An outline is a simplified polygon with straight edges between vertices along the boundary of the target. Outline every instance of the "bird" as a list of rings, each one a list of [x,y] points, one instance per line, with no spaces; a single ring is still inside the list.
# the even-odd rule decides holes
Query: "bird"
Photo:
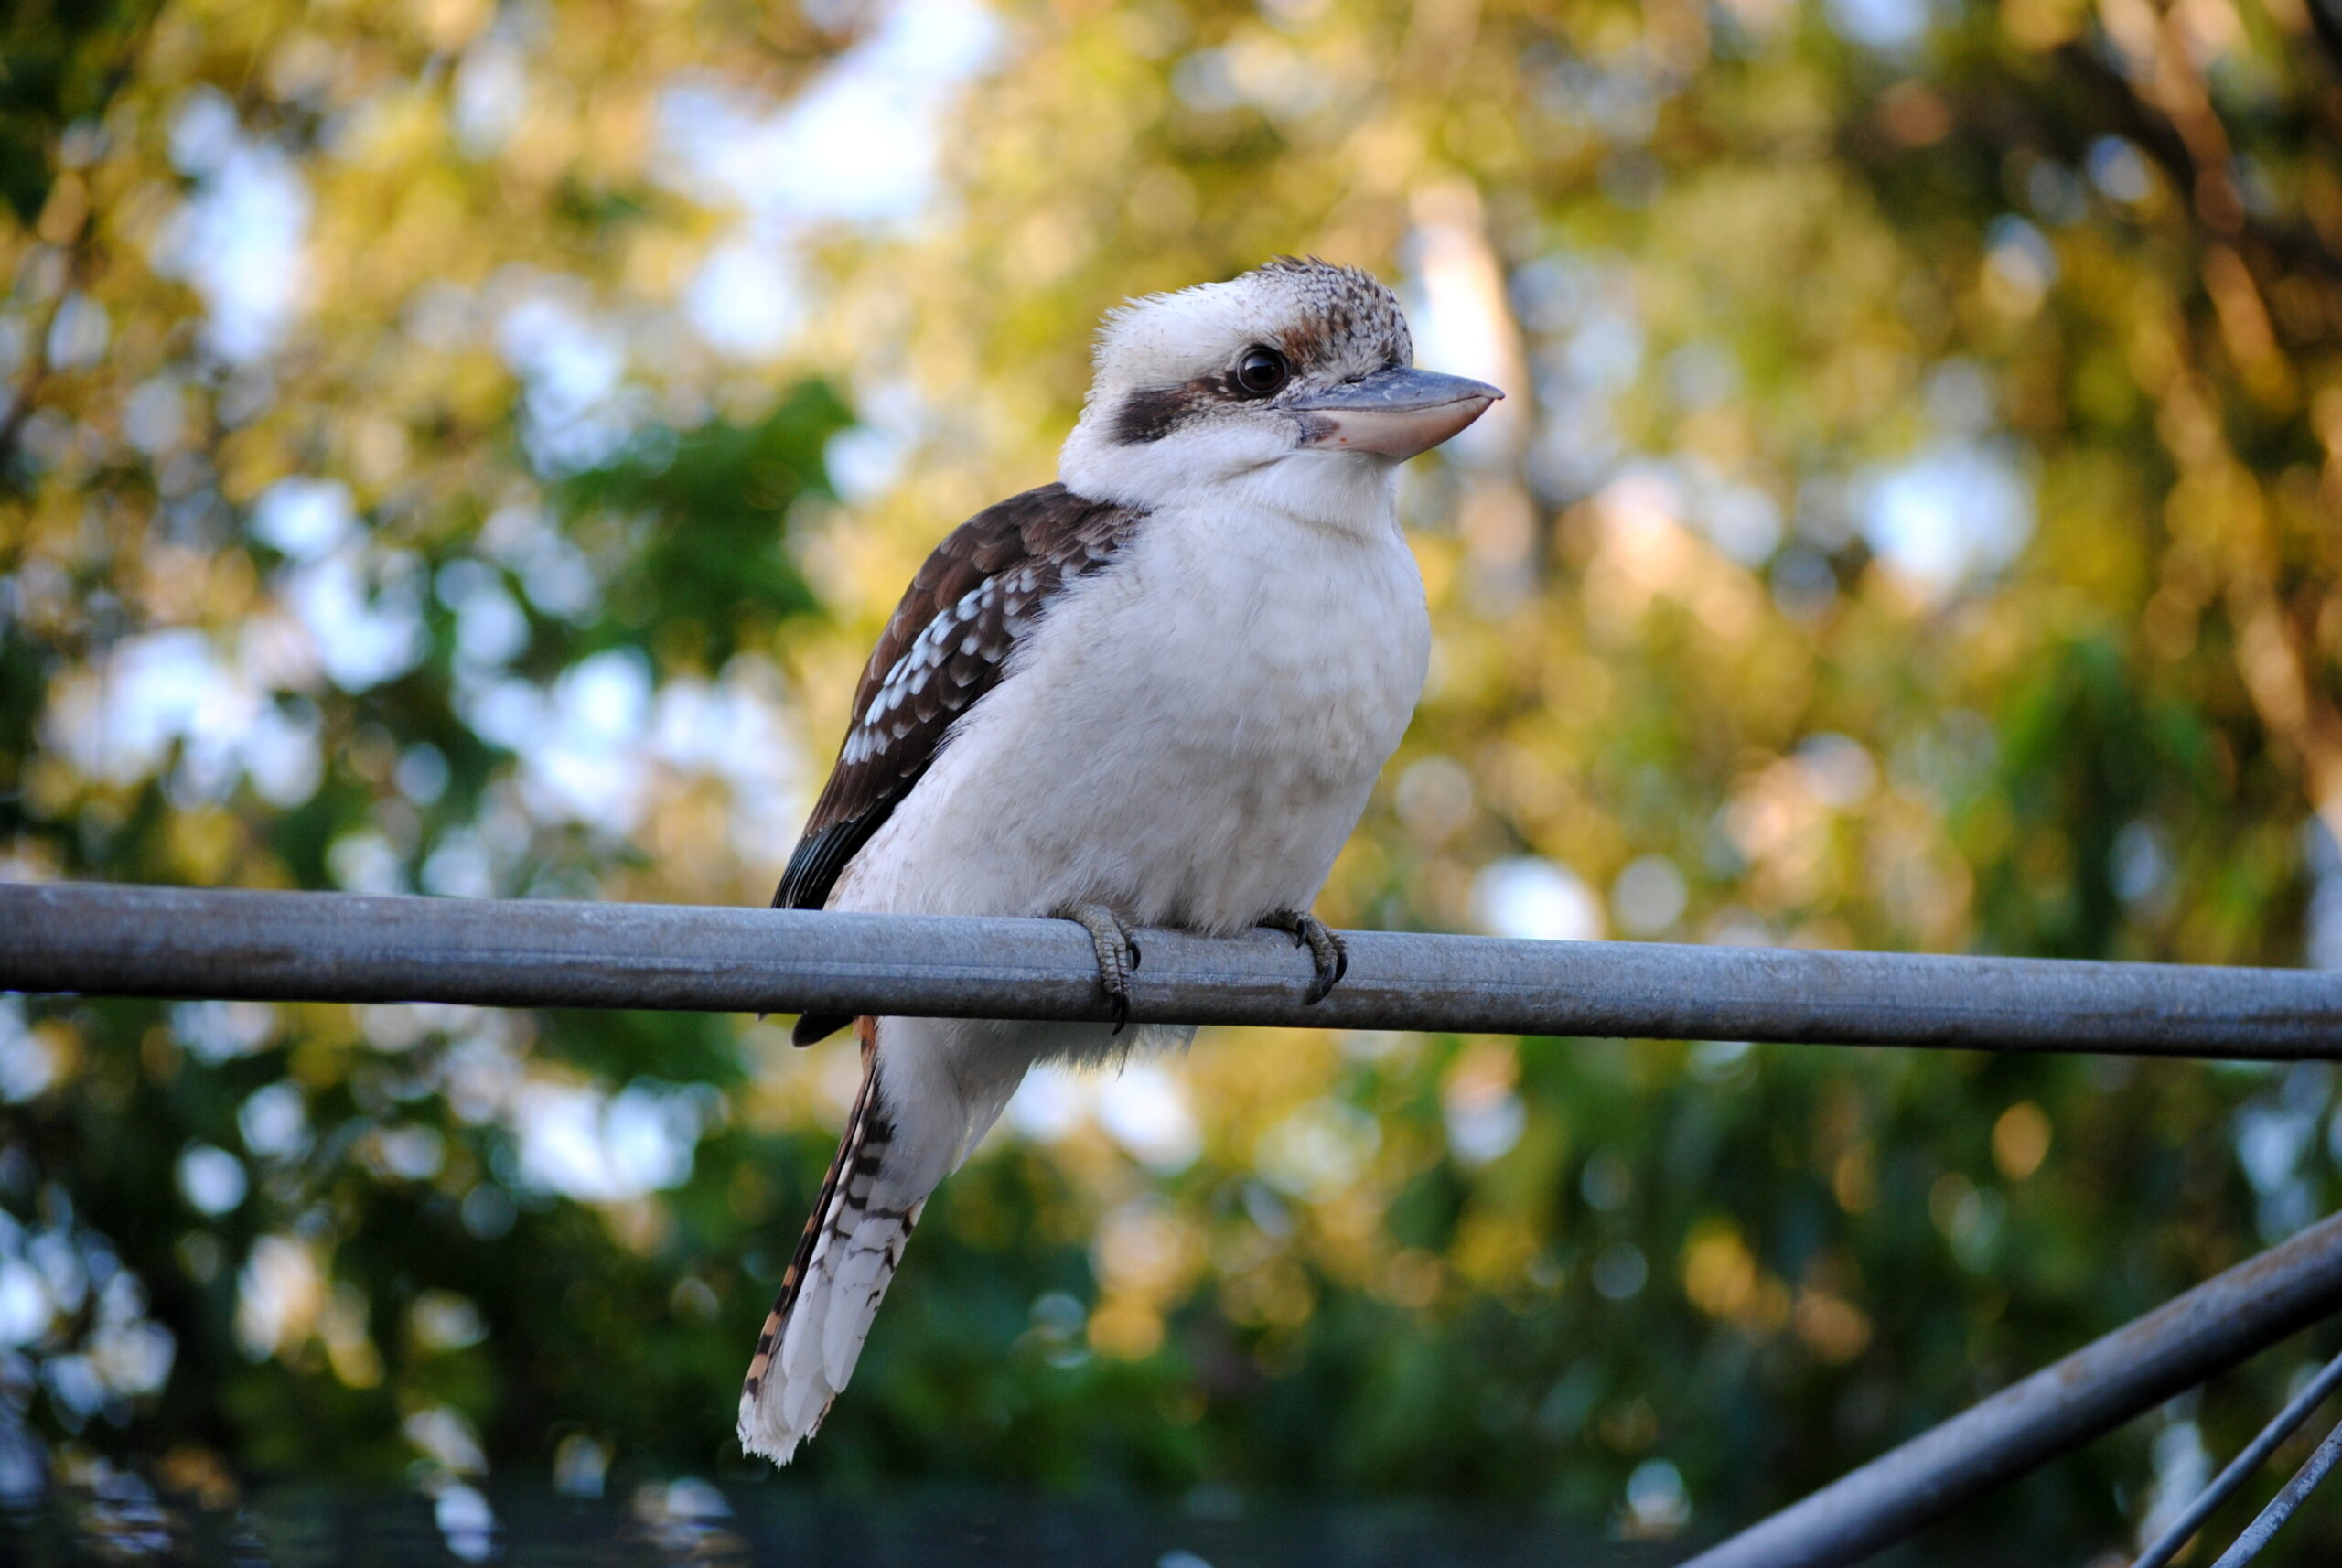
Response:
[[[1503,393],[1482,381],[1413,368],[1413,340],[1397,296],[1368,272],[1312,258],[1280,257],[1235,277],[1135,299],[1109,313],[1096,338],[1093,382],[1051,482],[982,510],[948,535],[914,575],[863,671],[840,753],[773,899],[775,908],[1069,918],[1089,932],[1110,1020],[1076,1024],[807,1014],[792,1028],[800,1047],[852,1026],[863,1075],[843,1138],[757,1341],[737,1408],[743,1450],[787,1465],[843,1391],[926,1199],[996,1120],[1030,1068],[1046,1060],[1090,1066],[1186,1043],[1192,1027],[1126,1026],[1130,980],[1147,926],[1227,936],[1266,925],[1311,950],[1313,1004],[1345,974],[1347,950],[1309,909],[1413,715],[1426,677],[1432,636],[1423,585],[1396,516],[1399,465],[1464,430]]]

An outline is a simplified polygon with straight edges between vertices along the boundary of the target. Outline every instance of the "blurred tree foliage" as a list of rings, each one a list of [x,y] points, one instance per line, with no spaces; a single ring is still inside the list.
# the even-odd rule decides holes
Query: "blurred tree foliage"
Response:
[[[0,851],[10,875],[760,903],[840,729],[854,671],[905,575],[950,523],[1045,474],[1086,384],[1086,333],[1115,300],[1312,250],[1402,283],[1425,361],[1503,381],[1511,399],[1405,491],[1441,639],[1426,705],[1325,901],[1329,918],[1375,925],[2284,964],[2342,961],[2341,26],[2320,0],[1646,0],[822,5],[172,5],[25,7],[6,25],[0,332]],[[1547,1507],[1642,1533],[1750,1518],[2309,1220],[2336,1185],[2329,1072],[1741,1047],[1226,1033],[1110,1083],[1045,1083],[932,1207],[852,1391],[787,1485],[850,1487],[901,1476],[1129,1492],[1415,1493]],[[0,1308],[9,1441],[151,1460],[166,1478],[728,1472],[736,1380],[843,1115],[851,1062],[742,1020],[38,1001],[0,1010]],[[2123,1538],[2274,1403],[2294,1349],[2033,1480],[1944,1537],[2082,1557]]]

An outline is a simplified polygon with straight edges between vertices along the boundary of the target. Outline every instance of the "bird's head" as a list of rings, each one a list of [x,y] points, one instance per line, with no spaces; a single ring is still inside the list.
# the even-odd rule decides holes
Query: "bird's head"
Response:
[[[1287,258],[1235,277],[1135,301],[1110,315],[1099,338],[1094,381],[1080,423],[1062,452],[1061,475],[1070,489],[1093,499],[1153,508],[1237,485],[1270,505],[1334,520],[1359,513],[1360,500],[1386,496],[1397,464],[1456,435],[1503,394],[1485,382],[1413,369],[1412,338],[1394,295],[1370,274],[1318,261]]]

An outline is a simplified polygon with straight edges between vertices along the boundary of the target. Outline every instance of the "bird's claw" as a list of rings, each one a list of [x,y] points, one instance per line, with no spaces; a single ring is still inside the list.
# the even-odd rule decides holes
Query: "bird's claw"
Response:
[[[1113,1034],[1119,1035],[1128,1022],[1130,1001],[1130,974],[1140,965],[1141,954],[1131,927],[1108,907],[1094,903],[1073,903],[1055,910],[1053,917],[1080,924],[1090,936],[1096,959],[1100,984],[1112,1009]]]
[[[1290,934],[1296,947],[1308,947],[1315,963],[1315,976],[1305,996],[1305,1005],[1313,1005],[1323,1000],[1347,973],[1347,946],[1337,933],[1307,911],[1283,910],[1274,912],[1261,922],[1265,927]]]

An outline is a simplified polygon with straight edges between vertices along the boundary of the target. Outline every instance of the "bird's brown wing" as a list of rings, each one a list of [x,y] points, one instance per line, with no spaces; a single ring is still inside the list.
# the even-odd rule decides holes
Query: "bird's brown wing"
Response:
[[[820,909],[851,861],[912,789],[945,744],[954,725],[1000,679],[1010,653],[1068,583],[1102,568],[1117,555],[1144,512],[1081,499],[1055,482],[990,507],[952,531],[917,573],[884,631],[861,678],[842,751],[777,890],[774,908]],[[796,1044],[809,1045],[850,1022],[845,1015],[807,1015],[794,1027]]]

